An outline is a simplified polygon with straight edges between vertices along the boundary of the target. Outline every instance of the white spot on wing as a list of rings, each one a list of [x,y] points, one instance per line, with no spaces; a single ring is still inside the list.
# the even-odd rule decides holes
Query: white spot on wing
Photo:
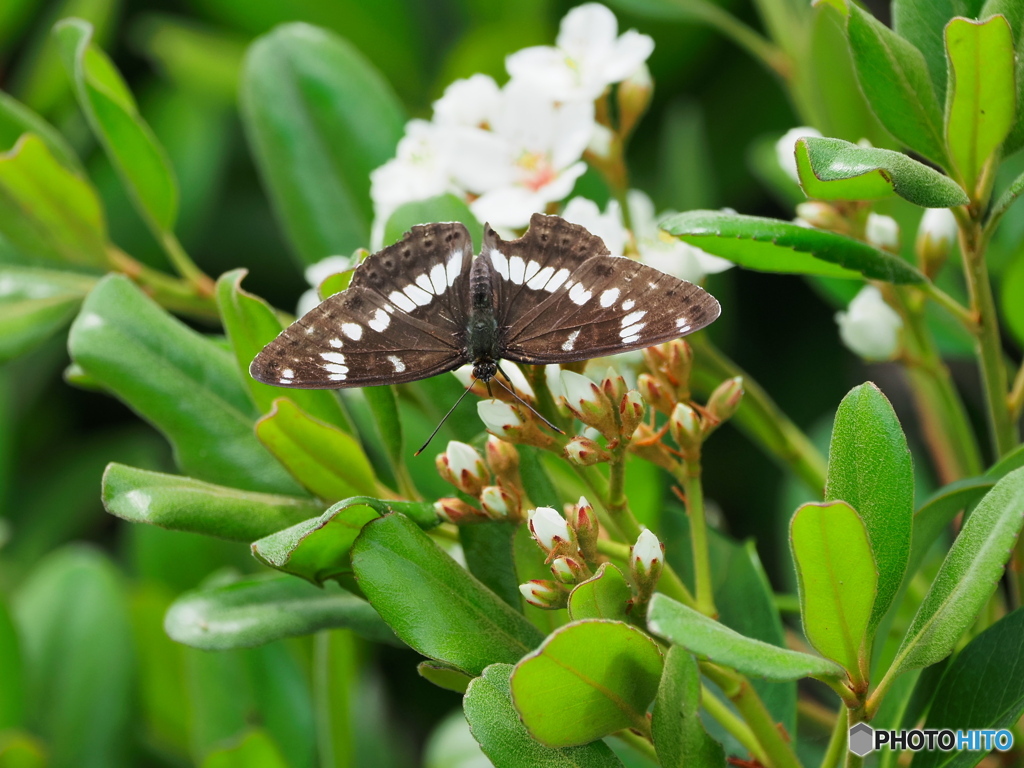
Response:
[[[635,334],[630,336],[622,338],[622,344],[631,344],[637,342],[640,338],[639,334]]]
[[[579,336],[580,330],[578,329],[571,332],[562,346],[562,350],[568,352],[573,351],[575,342],[577,337]]]
[[[648,313],[644,310],[638,310],[627,315],[622,318],[621,324],[624,328],[635,323],[644,317]]]
[[[635,306],[635,301],[631,299],[627,299],[621,304],[621,309],[628,312],[630,310]]]
[[[600,305],[605,308],[610,307],[616,301],[620,294],[620,290],[617,288],[612,288],[604,291],[600,296]]]
[[[344,364],[345,362],[345,355],[341,353],[329,352],[320,353],[321,358],[331,363]]]
[[[434,289],[431,280],[428,275],[424,274],[416,277],[415,283],[426,292],[429,294],[434,294]]]
[[[357,341],[361,338],[363,331],[363,327],[355,323],[343,323],[341,329],[343,334],[349,338]]]
[[[522,285],[525,281],[525,262],[521,256],[516,255],[509,258],[509,279],[516,284]]]
[[[328,379],[332,381],[342,381],[347,378],[347,374],[342,373],[338,374],[332,374],[328,376]]]
[[[439,296],[444,293],[446,287],[445,266],[442,264],[437,264],[430,270],[430,281],[432,285],[434,294]]]
[[[528,282],[537,274],[540,269],[540,264],[532,259],[526,266],[524,278],[524,282]]]
[[[687,318],[682,318],[676,320],[677,327],[680,332],[684,332],[689,330],[691,326],[690,325]]]
[[[446,266],[446,278],[448,287],[453,286],[461,272],[463,253],[461,249],[454,251]]]
[[[554,292],[563,285],[569,276],[570,272],[566,267],[556,272],[549,282],[543,288],[549,292]]]
[[[404,288],[404,293],[416,304],[420,306],[425,306],[431,302],[432,298],[431,294],[428,293],[417,286],[410,284]]]
[[[575,284],[569,292],[569,298],[576,304],[581,306],[585,304],[589,301],[593,294],[589,291],[583,288],[582,284]]]
[[[332,348],[339,349],[343,347],[343,342],[338,338],[333,338],[328,341],[328,343]]]
[[[281,381],[293,379],[296,375],[292,369],[285,369],[281,371]]]
[[[342,374],[347,374],[349,370],[347,366],[339,364],[331,363],[327,363],[324,367],[329,373]]]
[[[390,355],[386,357],[393,365],[396,373],[401,373],[406,370],[406,366],[404,362],[398,356]]]
[[[507,280],[509,279],[509,263],[507,258],[497,249],[492,247],[490,251],[490,258],[495,269],[501,277]]]
[[[382,309],[378,308],[375,312],[373,319],[368,324],[370,328],[379,333],[384,331],[390,325],[390,316]]]
[[[412,301],[404,294],[398,291],[395,291],[390,294],[388,298],[403,311],[410,312],[416,308],[416,304]]]
[[[637,323],[621,329],[620,336],[625,339],[626,337],[636,335],[645,327],[646,323]]]
[[[539,271],[535,276],[526,283],[526,286],[534,290],[538,290],[544,287],[554,273],[554,268],[549,266]]]

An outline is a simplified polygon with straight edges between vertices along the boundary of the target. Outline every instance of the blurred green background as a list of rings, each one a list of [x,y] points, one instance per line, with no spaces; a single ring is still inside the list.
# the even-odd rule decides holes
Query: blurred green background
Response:
[[[111,397],[70,387],[61,378],[69,361],[63,336],[0,368],[0,766],[316,766],[315,717],[327,717],[341,739],[335,765],[410,766],[423,764],[425,743],[438,722],[459,707],[459,698],[415,676],[415,654],[366,645],[341,632],[244,651],[210,654],[176,645],[162,634],[162,614],[173,597],[198,584],[259,568],[244,546],[120,522],[104,513],[99,499],[100,475],[109,461],[174,472],[168,448],[160,437]],[[549,0],[65,0],[0,0],[0,86],[56,125],[77,150],[104,199],[114,242],[141,261],[166,269],[163,253],[142,223],[78,111],[49,32],[56,20],[73,15],[88,19],[139,99],[141,111],[170,154],[183,194],[178,235],[196,262],[211,276],[239,266],[251,270],[245,287],[290,311],[305,286],[300,261],[290,253],[271,212],[240,123],[237,101],[239,69],[248,42],[282,22],[302,21],[332,29],[353,43],[387,76],[412,117],[429,115],[430,104],[452,80],[482,71],[504,80],[504,56],[520,48],[554,41],[559,20],[574,3]],[[797,190],[766,183],[771,141],[800,121],[776,79],[723,37],[672,12],[686,0],[614,0],[621,29],[635,28],[653,37],[654,100],[629,149],[633,184],[651,194],[660,211],[728,206],[745,213],[791,218]],[[773,395],[786,413],[814,435],[827,435],[829,416],[850,386],[869,378],[880,382],[914,439],[914,416],[899,373],[888,365],[865,368],[838,343],[833,303],[803,279],[732,270],[709,281],[725,310],[713,330],[716,340]],[[721,511],[722,527],[737,538],[752,537],[779,590],[791,590],[788,548],[780,532],[804,492],[731,427],[707,445],[705,464],[707,495]],[[821,43],[821,91],[849,107],[829,135],[882,142],[856,91],[841,93],[842,56]],[[760,27],[755,9],[743,0],[723,0],[722,4],[751,26]],[[972,410],[980,410],[973,372],[955,369]],[[0,261],[27,261],[0,240]],[[1004,224],[1008,243],[1021,228],[1017,220]],[[582,189],[600,198],[599,187],[585,177]],[[313,668],[314,659],[335,661],[331,669]],[[21,656],[23,675],[9,661]]]

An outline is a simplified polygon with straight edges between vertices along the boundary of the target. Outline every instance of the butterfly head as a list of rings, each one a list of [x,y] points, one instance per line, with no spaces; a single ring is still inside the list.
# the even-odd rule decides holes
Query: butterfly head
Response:
[[[485,382],[490,381],[496,374],[498,369],[496,361],[488,360],[479,360],[473,363],[473,375],[475,379]]]

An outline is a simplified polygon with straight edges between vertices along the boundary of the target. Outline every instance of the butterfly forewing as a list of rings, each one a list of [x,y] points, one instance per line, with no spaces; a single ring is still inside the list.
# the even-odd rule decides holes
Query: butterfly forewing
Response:
[[[401,241],[366,259],[356,270],[348,290],[330,297],[284,331],[257,356],[249,370],[254,378],[265,383],[295,388],[338,388],[400,383],[420,379],[456,368],[467,362],[464,349],[468,283],[467,276],[472,256],[471,238],[462,223],[443,223],[416,227]]]

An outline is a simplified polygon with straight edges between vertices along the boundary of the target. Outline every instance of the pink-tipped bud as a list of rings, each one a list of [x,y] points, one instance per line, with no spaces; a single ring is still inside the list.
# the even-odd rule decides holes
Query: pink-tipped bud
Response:
[[[669,423],[671,433],[684,457],[689,460],[697,459],[700,454],[700,449],[703,438],[703,429],[701,421],[695,410],[685,403],[678,403],[672,413]]]
[[[601,389],[609,400],[614,403],[619,401],[624,396],[628,389],[625,379],[613,368],[609,366],[605,376],[601,383]]]
[[[577,544],[585,562],[594,564],[598,558],[597,542],[599,537],[600,527],[597,516],[593,508],[585,497],[581,496],[577,504],[569,507],[567,511],[567,521],[571,530],[575,535]]]
[[[480,500],[483,511],[491,519],[497,521],[519,521],[520,502],[517,494],[501,486],[486,486],[480,494]]]
[[[599,430],[606,438],[613,439],[617,434],[614,412],[611,402],[599,386],[585,376],[572,371],[562,370],[561,377],[566,405],[574,415],[585,424]]]
[[[478,509],[459,498],[451,497],[446,497],[438,500],[434,505],[435,510],[440,518],[455,525],[472,524],[489,521],[488,517]]]
[[[568,459],[579,466],[590,466],[609,461],[613,456],[593,439],[583,436],[574,436],[564,448],[564,453]]]
[[[488,466],[494,475],[507,485],[516,486],[520,485],[519,476],[519,457],[518,450],[510,443],[497,437],[490,436],[485,447]]]
[[[564,556],[560,556],[553,559],[551,565],[551,571],[556,581],[565,584],[575,584],[588,578],[590,574],[588,570],[584,564],[575,558]]]
[[[479,453],[470,445],[457,441],[450,441],[445,452],[437,457],[436,464],[441,477],[465,493],[471,496],[477,496],[485,485],[489,483],[491,478],[487,467]]]
[[[670,472],[674,472],[678,467],[678,463],[661,440],[660,434],[654,430],[646,423],[641,423],[634,432],[629,447],[630,452],[645,460],[665,469]]]
[[[665,354],[667,361],[663,373],[675,389],[677,401],[688,401],[690,397],[690,389],[689,384],[693,361],[693,351],[688,342],[683,339],[677,339],[665,344]]]
[[[617,95],[619,119],[619,134],[623,137],[629,136],[636,124],[646,111],[651,101],[653,90],[653,81],[646,63],[642,63],[635,72],[620,83],[617,90]]]
[[[490,433],[507,441],[544,448],[551,447],[556,443],[551,437],[543,433],[532,420],[524,419],[517,407],[497,399],[490,399],[477,402],[478,415]]]
[[[666,415],[670,415],[676,403],[674,395],[664,383],[652,374],[644,373],[638,377],[637,388],[644,401],[656,410]]]
[[[520,585],[519,589],[523,597],[529,604],[542,609],[557,609],[565,607],[567,603],[567,595],[563,588],[556,582],[537,579]]]
[[[645,403],[639,391],[635,390],[629,390],[621,398],[619,407],[620,423],[620,436],[625,440],[629,440],[642,420],[645,412]]]
[[[714,390],[707,403],[707,411],[716,421],[715,426],[726,421],[734,415],[738,409],[744,395],[743,380],[741,376],[737,376],[723,382]]]
[[[566,545],[572,543],[572,537],[566,520],[554,509],[550,507],[538,507],[529,514],[529,529],[533,537],[544,551],[549,553],[556,549],[564,549]]]
[[[630,567],[633,580],[640,594],[640,602],[646,602],[653,592],[664,566],[664,546],[652,531],[645,529],[641,533],[632,549],[630,559]]]

